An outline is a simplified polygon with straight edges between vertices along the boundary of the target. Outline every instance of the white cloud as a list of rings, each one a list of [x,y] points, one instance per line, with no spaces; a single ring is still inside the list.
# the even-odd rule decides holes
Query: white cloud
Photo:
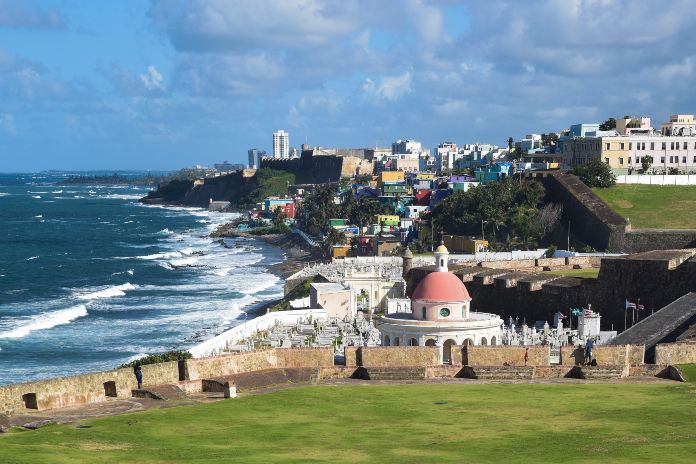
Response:
[[[385,76],[381,77],[379,85],[376,85],[370,78],[366,78],[362,86],[362,90],[367,94],[389,101],[395,101],[412,91],[412,71],[407,71],[402,74],[394,76]]]
[[[147,69],[146,73],[140,75],[140,79],[146,89],[152,91],[157,90],[164,91],[164,87],[163,82],[164,79],[162,75],[154,66],[150,65]]]

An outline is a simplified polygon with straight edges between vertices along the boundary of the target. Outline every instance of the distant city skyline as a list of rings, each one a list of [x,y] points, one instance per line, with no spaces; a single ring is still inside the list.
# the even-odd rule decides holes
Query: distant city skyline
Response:
[[[127,0],[116,2],[77,0],[0,0],[0,172],[55,170],[137,169],[166,170],[197,164],[246,163],[252,147],[272,153],[272,133],[281,128],[292,135],[291,148],[303,145],[331,147],[388,147],[397,140],[412,139],[432,150],[439,142],[507,144],[507,137],[521,139],[525,134],[558,131],[578,123],[596,123],[622,115],[649,116],[655,122],[666,121],[670,114],[696,112],[696,94],[691,87],[696,71],[696,43],[692,40],[696,1],[678,0],[658,5],[651,1],[567,0],[501,1],[409,0],[371,1],[259,0],[253,2],[226,0]]]

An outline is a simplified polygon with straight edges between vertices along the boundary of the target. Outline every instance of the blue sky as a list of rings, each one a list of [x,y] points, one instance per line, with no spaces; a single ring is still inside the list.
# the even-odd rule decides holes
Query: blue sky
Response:
[[[460,143],[485,142],[503,145],[508,136],[561,130],[576,122],[599,122],[610,116],[648,115],[656,126],[674,112],[696,113],[696,93],[693,86],[696,63],[696,1],[678,0],[667,2],[594,0],[466,1],[444,0],[247,0],[0,0],[0,171],[33,171],[47,169],[170,169],[225,160],[244,162],[248,147],[270,148],[272,131],[281,128],[290,133],[290,143],[345,147],[386,146],[398,138],[414,138],[430,148],[444,140]]]

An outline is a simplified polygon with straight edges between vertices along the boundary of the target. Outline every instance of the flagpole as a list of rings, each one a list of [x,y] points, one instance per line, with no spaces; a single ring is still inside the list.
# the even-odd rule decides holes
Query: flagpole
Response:
[[[625,310],[624,325],[624,331],[627,330],[627,300],[624,305]]]

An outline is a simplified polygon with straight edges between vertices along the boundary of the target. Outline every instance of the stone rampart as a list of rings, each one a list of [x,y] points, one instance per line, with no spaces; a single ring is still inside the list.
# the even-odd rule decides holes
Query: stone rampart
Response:
[[[334,352],[332,347],[323,347],[321,348],[310,348],[288,349],[276,349],[276,361],[278,367],[289,368],[321,368],[334,366]]]
[[[688,342],[684,343],[671,343],[659,344],[655,346],[655,364],[668,365],[683,364],[696,363],[696,343],[692,342]]]
[[[418,346],[405,346],[401,347],[361,347],[354,351],[346,351],[346,367],[356,365],[362,367],[414,367],[440,365],[440,348],[436,347]],[[347,358],[354,353],[354,358],[350,360]]]
[[[608,365],[621,366],[639,365],[643,364],[644,354],[644,345],[594,345],[592,352],[592,357],[596,360],[598,365],[604,366]],[[584,361],[584,347],[574,346],[563,346],[561,349],[561,364],[566,366],[581,365]]]
[[[625,241],[624,251],[631,253],[635,253],[658,249],[675,249],[692,248],[696,247],[696,229],[634,229],[625,235],[624,243]]]
[[[0,412],[11,414],[27,410],[41,410],[68,407],[104,401],[108,397],[131,397],[131,390],[137,388],[137,382],[132,368],[124,368],[115,370],[86,374],[4,386],[0,386]],[[169,362],[158,364],[142,366],[144,386],[168,383],[176,383],[179,379],[178,362]]]
[[[623,250],[625,233],[630,230],[630,225],[627,220],[614,211],[588,187],[572,174],[555,171],[556,172],[534,173],[527,176],[540,181],[546,189],[547,197],[552,201],[563,204],[563,225],[569,222],[572,233],[578,236],[582,241],[591,245],[598,250],[619,251]]]
[[[275,348],[269,350],[210,357],[206,358],[190,359],[186,361],[186,380],[197,380],[246,372],[273,368],[278,366]]]
[[[464,365],[473,366],[525,366],[524,362],[525,350],[528,349],[528,366],[548,366],[550,362],[550,348],[547,346],[531,346],[527,347],[521,346],[464,346],[462,352],[462,361]]]

